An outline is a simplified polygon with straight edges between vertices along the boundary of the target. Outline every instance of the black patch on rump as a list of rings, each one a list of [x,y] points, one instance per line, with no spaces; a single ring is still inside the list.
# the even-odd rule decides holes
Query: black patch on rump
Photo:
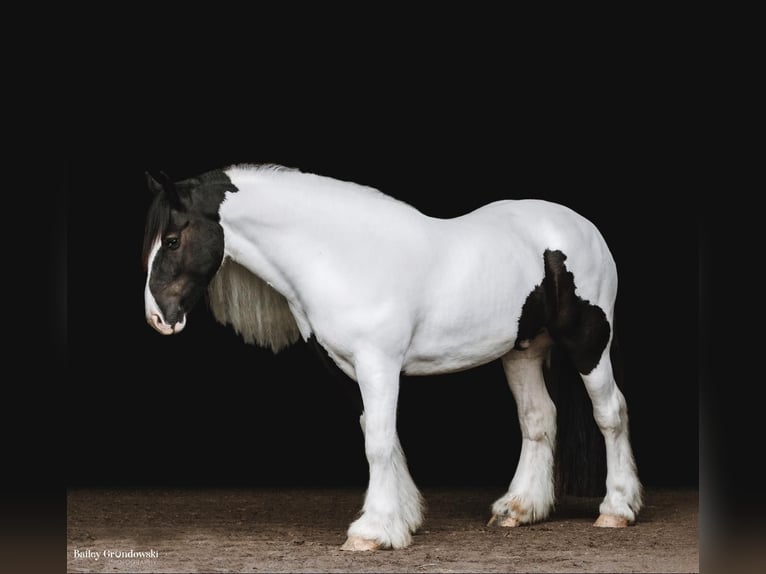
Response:
[[[552,339],[566,350],[580,374],[589,374],[598,363],[608,343],[610,335],[610,326],[602,309],[577,296],[574,276],[565,266],[566,255],[557,249],[553,251],[546,249],[543,255],[545,274],[541,284],[534,288],[523,305],[515,348],[520,350],[522,341],[534,339],[543,329],[547,329]]]

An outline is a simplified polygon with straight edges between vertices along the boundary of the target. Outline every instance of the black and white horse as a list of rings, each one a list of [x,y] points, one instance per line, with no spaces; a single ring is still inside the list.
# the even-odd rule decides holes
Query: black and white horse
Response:
[[[156,195],[148,214],[144,247],[147,275],[145,291],[146,321],[162,334],[176,334],[185,327],[188,312],[206,291],[212,313],[219,322],[230,325],[248,342],[279,350],[301,339],[315,339],[342,371],[358,383],[364,406],[361,422],[369,468],[369,485],[360,517],[349,526],[345,550],[407,547],[423,519],[422,498],[410,475],[396,432],[396,408],[401,374],[426,375],[455,372],[500,359],[518,409],[523,442],[518,466],[507,492],[493,504],[491,524],[512,527],[545,519],[554,506],[553,470],[557,412],[543,380],[543,362],[554,343],[569,355],[587,389],[606,447],[606,493],[595,526],[618,527],[633,523],[641,506],[641,489],[629,440],[626,402],[615,381],[609,356],[617,282],[615,262],[599,231],[586,219],[562,205],[538,200],[499,200],[455,219],[435,219],[373,188],[277,166],[236,165],[175,183],[166,178],[147,178]]]

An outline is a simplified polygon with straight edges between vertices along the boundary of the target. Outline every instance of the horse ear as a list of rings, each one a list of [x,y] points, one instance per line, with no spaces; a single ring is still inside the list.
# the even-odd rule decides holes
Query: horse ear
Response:
[[[163,171],[158,172],[157,179],[147,171],[145,173],[148,187],[155,195],[161,192],[165,193],[171,205],[175,207],[181,207],[181,202],[178,192],[171,178]]]
[[[155,195],[163,191],[163,187],[161,183],[156,180],[147,170],[145,174],[147,186],[150,191]]]

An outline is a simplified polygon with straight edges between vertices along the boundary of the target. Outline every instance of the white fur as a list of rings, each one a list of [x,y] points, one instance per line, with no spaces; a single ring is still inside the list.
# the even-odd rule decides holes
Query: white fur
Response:
[[[582,377],[592,402],[595,420],[605,439],[607,464],[606,495],[599,508],[601,515],[613,515],[626,518],[629,522],[633,522],[642,505],[642,488],[638,479],[635,462],[629,440],[627,406],[623,395],[615,383],[610,361],[603,361],[590,373]]]
[[[553,507],[553,442],[555,435],[555,410],[547,394],[540,371],[549,342],[539,337],[522,351],[513,351],[521,309],[528,294],[544,278],[543,251],[559,249],[567,255],[566,267],[575,274],[579,296],[601,307],[611,324],[617,281],[614,261],[600,234],[590,222],[563,206],[536,200],[498,201],[455,219],[430,218],[408,205],[368,187],[315,175],[269,167],[235,166],[226,171],[238,191],[227,193],[219,211],[224,232],[225,262],[210,288],[212,310],[219,321],[231,324],[247,340],[278,350],[298,338],[313,334],[340,368],[359,383],[366,411],[362,423],[371,477],[362,513],[349,529],[349,534],[385,547],[404,548],[422,520],[421,497],[411,478],[396,434],[396,405],[400,373],[427,375],[467,369],[501,357],[519,409],[523,440],[519,465],[507,493],[493,507],[496,513],[510,515],[520,523],[543,519]],[[599,425],[606,438],[608,467],[607,494],[601,509],[632,519],[640,504],[640,489],[627,435],[624,400],[614,384],[606,350],[597,368],[585,380]]]
[[[522,446],[518,466],[507,493],[493,504],[493,513],[497,516],[509,516],[521,524],[538,521],[547,517],[554,505],[554,484],[553,469],[556,429],[556,409],[547,391],[542,373],[542,363],[552,342],[546,333],[538,337],[523,351],[513,350],[503,357],[503,367],[516,403],[522,436]]]

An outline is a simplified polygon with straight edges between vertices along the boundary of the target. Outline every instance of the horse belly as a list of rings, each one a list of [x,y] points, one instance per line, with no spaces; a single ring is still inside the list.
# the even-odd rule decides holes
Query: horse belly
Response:
[[[451,373],[466,370],[489,362],[499,358],[509,351],[515,343],[517,329],[513,328],[495,337],[489,337],[459,340],[455,339],[447,342],[443,348],[435,348],[430,345],[423,345],[421,349],[416,345],[411,350],[403,366],[403,372],[408,375],[431,375]]]
[[[504,281],[495,277],[495,281],[479,280],[473,289],[443,293],[441,301],[435,294],[427,313],[423,314],[415,331],[404,362],[403,370],[406,374],[417,375],[439,374],[465,370],[495,360],[509,351],[515,344],[518,331],[518,322],[526,295],[534,286],[534,281],[525,277],[508,278]]]

